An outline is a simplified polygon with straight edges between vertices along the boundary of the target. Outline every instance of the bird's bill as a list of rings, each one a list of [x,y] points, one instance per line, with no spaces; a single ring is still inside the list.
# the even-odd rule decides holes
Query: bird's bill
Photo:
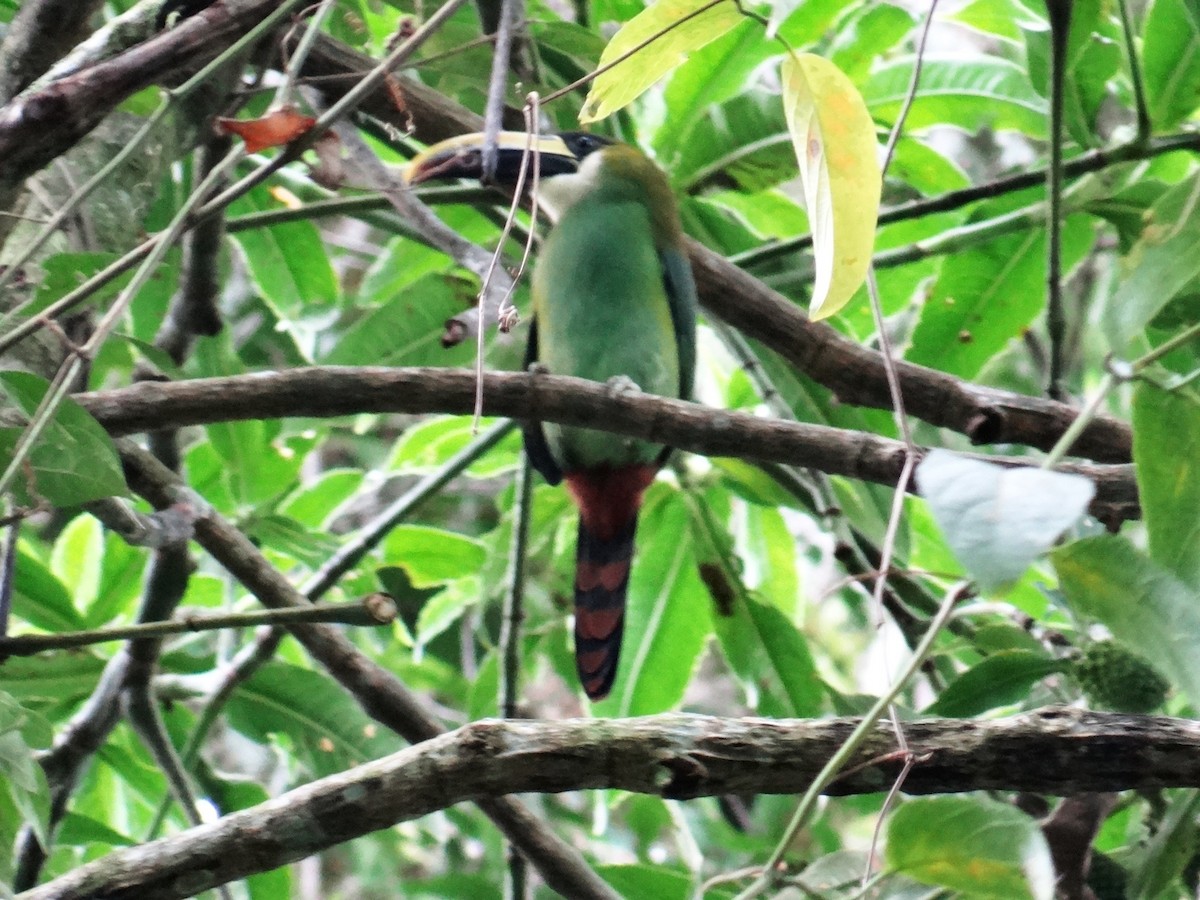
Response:
[[[514,183],[518,180],[525,156],[529,154],[529,178],[535,165],[541,177],[570,173],[578,170],[579,160],[562,139],[554,135],[535,138],[524,132],[502,131],[497,134],[497,156],[494,180],[499,183]],[[405,171],[406,179],[410,186],[433,180],[457,178],[480,178],[484,175],[483,166],[484,134],[476,133],[455,137],[432,145],[413,159]]]

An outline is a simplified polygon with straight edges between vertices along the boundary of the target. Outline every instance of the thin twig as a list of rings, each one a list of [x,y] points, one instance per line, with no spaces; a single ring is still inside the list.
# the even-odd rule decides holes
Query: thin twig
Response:
[[[389,532],[421,503],[437,492],[507,436],[517,426],[510,420],[501,420],[475,438],[466,446],[443,464],[438,470],[427,475],[363,527],[353,539],[342,546],[308,580],[301,590],[308,599],[314,600],[321,596],[386,537]]]
[[[737,896],[734,900],[750,900],[776,884],[784,873],[783,864],[785,854],[801,830],[808,822],[815,809],[817,799],[873,731],[877,723],[907,683],[919,670],[931,650],[935,640],[957,604],[969,592],[970,584],[963,581],[947,593],[939,610],[931,621],[924,637],[892,687],[879,698],[858,724],[850,736],[838,748],[806,791],[784,834],[755,882]]]
[[[879,576],[874,580],[871,609],[881,633],[883,659],[887,668],[887,637],[882,632],[885,596],[906,496],[918,456],[906,410],[902,391],[873,266],[869,265],[866,275],[868,294],[884,369],[892,401],[894,419],[906,449],[904,464],[894,495],[880,552]],[[931,0],[918,44],[912,74],[904,102],[890,133],[880,173],[881,186],[889,167],[909,113],[918,91],[926,46],[938,0]],[[909,756],[908,742],[895,705],[889,702],[886,707],[900,750]],[[869,877],[870,858],[875,854],[873,843],[863,881]],[[893,792],[900,788],[897,782],[892,788]]]
[[[944,193],[935,197],[913,201],[881,211],[878,220],[880,226],[959,209],[981,200],[998,197],[1046,184],[1048,168],[1043,168]],[[1125,163],[1150,159],[1172,152],[1200,150],[1200,134],[1193,132],[1181,132],[1144,142],[1133,141],[1110,149],[1089,151],[1063,164],[1063,176],[1073,178]],[[811,234],[771,243],[729,257],[730,262],[742,268],[751,269],[811,246]]]
[[[6,286],[15,275],[53,235],[59,227],[96,188],[107,181],[115,170],[140,149],[142,141],[175,107],[206,82],[219,69],[264,35],[296,7],[303,0],[288,0],[210,62],[178,88],[167,91],[167,95],[138,131],[124,146],[62,205],[29,245],[9,264],[7,270],[0,270],[0,289]],[[7,311],[0,321],[0,332],[32,302],[33,298]]]
[[[314,45],[326,18],[337,4],[337,0],[322,0],[315,13],[307,24],[303,34],[294,51],[287,60],[285,68],[285,75],[276,92],[272,106],[278,108],[286,107],[292,103],[297,84],[298,76]]]
[[[508,583],[503,606],[499,642],[500,672],[500,688],[498,700],[499,715],[503,718],[517,717],[520,689],[522,624],[524,616],[525,567],[532,510],[532,467],[527,455],[523,453],[518,467],[513,515],[514,522],[509,561]],[[526,861],[516,847],[510,844],[508,851],[508,865],[505,900],[524,900],[528,893],[528,874]]]
[[[1046,224],[1047,238],[1047,327],[1049,346],[1049,368],[1047,380],[1047,393],[1053,400],[1065,400],[1064,377],[1066,332],[1067,327],[1063,296],[1062,273],[1062,196],[1063,186],[1064,96],[1071,15],[1072,0],[1047,0],[1051,34],[1050,87],[1050,158],[1047,174],[1048,211]]]
[[[309,131],[288,146],[286,150],[227,188],[197,211],[196,218],[202,218],[224,208],[272,175],[276,171],[302,154],[336,121],[354,109],[371,92],[430,38],[465,4],[468,0],[448,0],[420,27],[374,68],[363,76],[360,81],[320,115]]]
[[[734,2],[734,0],[710,0],[710,1],[672,23],[660,31],[647,38],[616,58],[569,84],[548,94],[541,99],[543,104],[552,102],[586,84],[620,64],[675,29],[724,2]]]
[[[28,656],[47,651],[75,648],[108,642],[264,625],[286,625],[300,622],[315,623],[320,622],[369,627],[389,624],[396,616],[395,604],[385,595],[373,594],[357,604],[332,603],[297,609],[269,610],[213,615],[189,615],[173,620],[64,633],[14,636],[0,639],[0,659],[7,656]]]
[[[1137,120],[1137,142],[1144,143],[1150,139],[1152,132],[1152,124],[1148,108],[1141,68],[1136,49],[1136,40],[1128,0],[1116,0],[1120,15],[1130,72],[1130,77]]]

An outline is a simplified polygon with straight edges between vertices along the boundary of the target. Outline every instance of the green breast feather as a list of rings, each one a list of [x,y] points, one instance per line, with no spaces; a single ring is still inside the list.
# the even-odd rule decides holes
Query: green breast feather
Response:
[[[587,197],[569,209],[551,233],[540,255],[533,285],[538,328],[538,357],[551,373],[605,382],[616,376],[627,376],[644,392],[676,397],[680,394],[679,357],[674,324],[646,204],[618,197]],[[658,445],[597,431],[546,424],[545,435],[554,458],[564,470],[652,462],[663,449]]]

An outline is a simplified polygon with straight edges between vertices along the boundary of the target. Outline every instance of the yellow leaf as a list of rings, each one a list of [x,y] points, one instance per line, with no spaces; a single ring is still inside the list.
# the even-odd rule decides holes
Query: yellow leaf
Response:
[[[601,68],[627,54],[632,54],[598,76],[594,81],[579,118],[582,124],[598,121],[627,105],[666,74],[685,60],[687,55],[722,36],[742,21],[742,16],[733,0],[659,0],[621,27],[603,51],[599,63]],[[640,49],[634,50],[651,38],[656,38]]]
[[[815,274],[810,313],[813,320],[831,316],[845,305],[865,279],[874,243],[881,189],[881,180],[874,125],[863,99],[848,77],[829,61],[811,54],[799,54],[784,59],[782,74],[785,113],[797,157],[813,239]]]

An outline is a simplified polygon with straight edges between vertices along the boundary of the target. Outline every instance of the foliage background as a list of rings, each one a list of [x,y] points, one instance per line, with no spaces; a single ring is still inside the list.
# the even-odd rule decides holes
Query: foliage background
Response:
[[[1194,113],[1200,100],[1200,9],[1193,0],[1155,0],[1147,5],[1077,0],[1067,50],[1063,153],[1071,162],[1061,224],[1067,400],[1131,424],[1142,521],[1084,522],[1013,585],[960,606],[923,670],[898,697],[898,715],[991,716],[1082,699],[1073,656],[1111,631],[1175,685],[1164,711],[1189,716],[1197,700],[1200,500],[1200,411],[1194,389],[1200,234]],[[862,714],[964,569],[921,499],[906,498],[882,611],[868,597],[892,505],[892,488],[839,476],[686,454],[650,490],[642,518],[621,676],[612,697],[586,710],[575,686],[567,625],[575,523],[563,492],[534,483],[525,546],[518,714],[538,718],[647,715],[677,709],[730,716],[807,717]],[[167,783],[162,736],[177,750],[206,815],[250,807],[291,787],[400,749],[401,737],[377,725],[297,643],[244,629],[171,638],[154,654],[153,694],[105,695],[101,673],[129,649],[120,643],[7,660],[0,668],[0,840],[0,882],[19,883],[32,829],[53,841],[40,877],[53,878],[115,849],[188,824]],[[1044,8],[1014,0],[939,5],[917,88],[885,182],[875,264],[887,332],[902,358],[983,386],[1044,398],[1047,385],[1045,171],[1052,143],[1047,104],[1052,37]],[[302,162],[290,164],[225,207],[223,237],[170,250],[93,360],[79,390],[106,391],[146,375],[186,380],[310,366],[467,366],[470,347],[442,348],[442,322],[469,307],[480,284],[373,194],[339,208]],[[777,76],[783,45],[749,15],[597,129],[643,147],[669,172],[688,234],[802,307],[813,272]],[[151,443],[213,509],[238,527],[294,586],[304,585],[339,548],[357,541],[417,479],[444,471],[473,439],[469,416],[378,414],[211,422]],[[354,645],[417,691],[446,728],[499,713],[501,609],[509,587],[520,452],[511,432],[412,510],[326,596],[340,602],[384,590],[401,611],[393,627],[352,632]],[[210,555],[132,548],[79,504],[115,492],[116,458],[103,436],[82,437],[68,406],[11,502],[54,504],[25,521],[15,546],[11,631],[57,633],[151,618],[156,572],[174,566],[186,610],[252,610],[257,601]],[[760,865],[776,847],[796,800],[782,796],[678,801],[599,790],[527,800],[626,897],[692,897],[708,879]],[[8,289],[45,306],[169,223],[223,143],[206,124],[215,112],[260,115],[270,105],[275,56],[261,49],[171,108],[142,151],[110,177]],[[234,896],[474,897],[495,895],[510,874],[502,837],[475,807],[454,806],[233,885]],[[1046,801],[977,798],[902,801],[884,838],[885,867],[973,896],[1045,896],[1053,833],[1037,829]],[[926,7],[833,0],[786,1],[756,9],[789,46],[830,58],[855,82],[884,137],[908,96]],[[899,438],[891,411],[845,403],[790,361],[711,316],[702,327],[698,399],[706,405]],[[1093,848],[1121,866],[1133,897],[1195,893],[1196,794],[1165,790],[1124,796],[1083,820],[1097,831]],[[547,93],[592,72],[614,28],[643,10],[640,2],[527,3],[506,101],[514,112],[530,87]],[[12,161],[0,188],[26,220],[6,219],[3,262],[16,259],[47,215],[119,148],[159,103],[159,86],[126,96],[84,141],[27,180]],[[402,74],[482,114],[493,53],[482,31],[497,9],[464,6],[430,36]],[[839,884],[860,870],[884,796],[830,800],[786,854]],[[435,10],[379,0],[337,0],[324,27],[330,37],[375,58]],[[482,190],[429,194],[448,226],[487,247],[497,241],[504,204]],[[34,763],[53,740],[69,743],[91,697],[106,697],[109,726],[66,785]],[[197,271],[215,285],[220,333],[169,335],[163,325]],[[404,134],[406,114],[393,105],[390,119],[356,118],[379,156],[396,163],[437,133]],[[46,330],[11,349],[9,365],[50,377],[64,344]],[[871,349],[879,343],[865,292],[830,322],[842,336]],[[210,725],[200,712],[248,647],[261,649]],[[518,369],[523,331],[488,339],[488,368]],[[543,108],[547,127],[574,129],[584,87]],[[19,372],[3,377],[5,395],[30,414],[44,388]],[[968,450],[963,434],[914,420],[918,445]],[[973,836],[1004,832],[994,874],[979,874]],[[61,329],[85,334],[117,292],[111,286]],[[106,27],[129,3],[90,4],[77,36]],[[904,874],[883,880],[879,896],[920,895]],[[984,448],[994,456],[1041,460],[1031,448],[1007,442]],[[1135,361],[1136,380],[1112,379],[1113,359]],[[0,2],[9,36],[23,5]],[[9,421],[2,445],[10,457],[21,428]],[[51,784],[70,808],[51,811]]]

